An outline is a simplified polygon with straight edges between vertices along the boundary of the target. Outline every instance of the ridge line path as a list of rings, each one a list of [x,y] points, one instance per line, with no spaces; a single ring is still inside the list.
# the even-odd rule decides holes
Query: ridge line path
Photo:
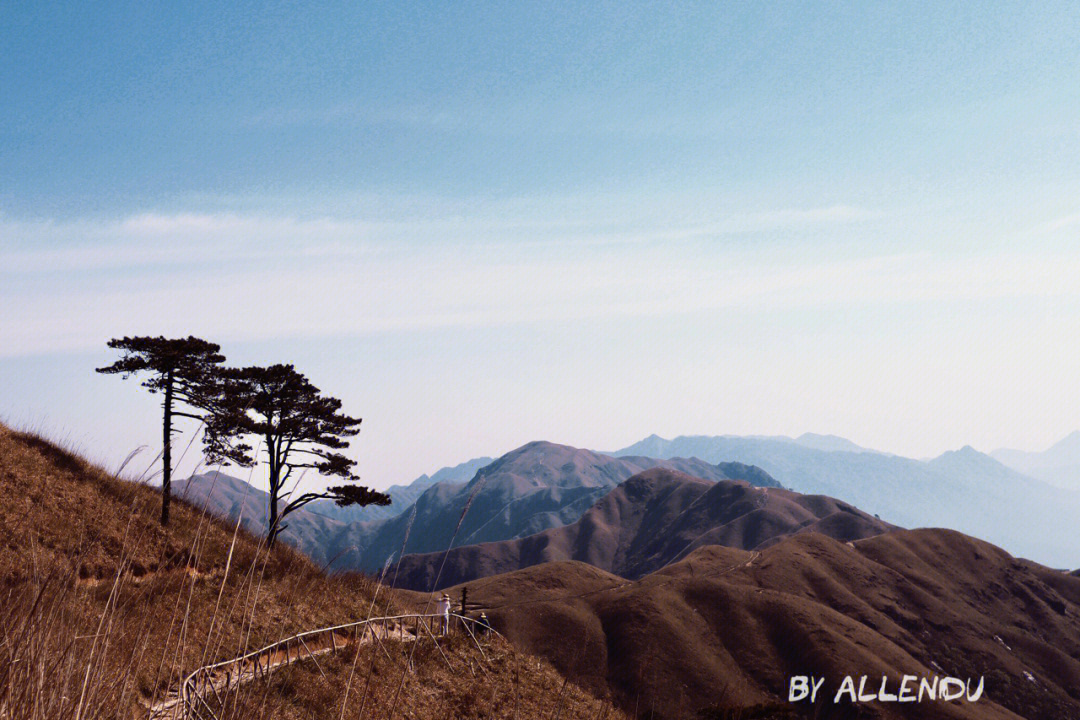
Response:
[[[599,588],[576,594],[569,594],[553,597],[544,597],[492,605],[487,605],[480,603],[470,603],[471,609],[477,610],[492,611],[525,605],[582,598],[607,592],[616,592],[631,586],[637,585],[651,588],[667,586],[677,581],[679,577],[675,576],[665,580],[653,582],[645,582],[651,575],[635,580],[626,580],[620,583]],[[752,566],[761,556],[761,552],[755,550],[747,560],[714,573],[705,573],[699,576],[705,578],[719,578],[736,570]]]

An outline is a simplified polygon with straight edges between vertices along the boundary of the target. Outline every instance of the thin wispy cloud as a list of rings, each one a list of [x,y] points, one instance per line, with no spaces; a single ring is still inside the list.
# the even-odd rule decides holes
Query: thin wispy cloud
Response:
[[[874,214],[847,205],[805,209],[780,209],[672,229],[644,228],[622,233],[597,233],[585,227],[560,234],[543,227],[509,237],[484,215],[424,221],[415,225],[330,218],[303,219],[231,214],[143,214],[106,222],[1,222],[0,231],[19,240],[0,254],[5,286],[0,295],[18,321],[0,328],[0,353],[10,356],[94,348],[109,336],[128,333],[194,333],[235,340],[406,332],[455,327],[487,327],[586,320],[678,316],[736,309],[741,313],[781,312],[809,308],[1049,297],[1074,303],[1080,293],[1072,281],[1080,271],[1080,258],[1022,254],[951,257],[931,253],[866,253],[858,257],[808,256],[797,262],[764,246],[711,242],[729,235],[783,228],[829,228],[874,218]]]
[[[1033,229],[1030,234],[1034,236],[1038,236],[1051,235],[1065,230],[1069,230],[1080,226],[1080,212],[1078,212],[1058,217],[1044,223],[1040,224]]]
[[[702,213],[702,200],[655,203],[635,197],[601,197],[537,198],[482,202],[478,206],[433,201],[427,216],[413,217],[403,208],[393,216],[370,220],[349,217],[193,212],[168,213],[144,212],[112,220],[17,220],[0,216],[0,233],[6,249],[0,247],[1,272],[94,269],[206,261],[222,266],[243,260],[277,257],[333,255],[353,256],[381,251],[395,241],[421,245],[439,243],[471,246],[531,243],[635,243],[702,238],[713,238],[774,230],[848,223],[878,217],[878,213],[854,206],[840,204],[816,208],[784,208],[776,210]]]

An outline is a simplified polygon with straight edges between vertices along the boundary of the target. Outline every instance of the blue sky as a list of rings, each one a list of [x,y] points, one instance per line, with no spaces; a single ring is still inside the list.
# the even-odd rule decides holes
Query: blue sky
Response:
[[[834,432],[885,450],[928,456],[960,445],[1044,447],[1077,427],[1080,245],[1080,9],[1065,3],[871,3],[464,4],[400,3],[253,4],[221,3],[150,9],[144,4],[7,3],[0,11],[0,256],[0,416],[67,434],[108,462],[154,440],[155,403],[131,386],[91,375],[109,336],[130,333],[204,334],[238,362],[293,361],[366,422],[354,450],[366,477],[379,486],[539,438],[601,448],[623,446],[648,434]]]

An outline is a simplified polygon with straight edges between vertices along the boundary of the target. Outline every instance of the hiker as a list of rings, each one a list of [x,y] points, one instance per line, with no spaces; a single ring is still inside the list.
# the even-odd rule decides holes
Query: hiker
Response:
[[[476,624],[477,632],[482,638],[488,636],[492,629],[485,612],[481,612],[479,619]]]
[[[443,619],[442,626],[442,634],[446,636],[449,632],[450,621],[451,601],[450,596],[444,592],[439,604],[439,614],[441,614]]]

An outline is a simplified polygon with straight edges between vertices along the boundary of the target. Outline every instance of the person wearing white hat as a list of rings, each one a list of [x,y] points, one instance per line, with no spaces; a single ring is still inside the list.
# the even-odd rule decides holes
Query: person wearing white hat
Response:
[[[449,633],[450,620],[451,600],[448,594],[443,593],[438,608],[439,614],[442,614],[442,634],[445,635]]]

